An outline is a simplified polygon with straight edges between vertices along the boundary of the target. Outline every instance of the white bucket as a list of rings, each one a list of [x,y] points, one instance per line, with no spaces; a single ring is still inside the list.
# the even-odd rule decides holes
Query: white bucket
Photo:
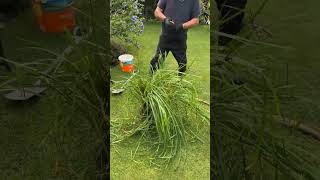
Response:
[[[134,57],[132,55],[128,54],[122,54],[124,55],[120,55],[118,58],[120,62],[120,66],[123,72],[132,73],[134,69],[133,62]]]
[[[127,54],[122,54],[124,55],[120,55],[118,58],[120,62],[124,65],[133,64],[133,59],[134,59],[133,55]]]

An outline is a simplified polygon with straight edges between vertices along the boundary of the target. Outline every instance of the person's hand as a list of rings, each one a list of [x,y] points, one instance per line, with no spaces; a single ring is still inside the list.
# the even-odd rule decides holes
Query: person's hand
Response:
[[[174,27],[174,23],[172,19],[169,17],[168,17],[164,19],[164,23],[166,28],[173,28]]]

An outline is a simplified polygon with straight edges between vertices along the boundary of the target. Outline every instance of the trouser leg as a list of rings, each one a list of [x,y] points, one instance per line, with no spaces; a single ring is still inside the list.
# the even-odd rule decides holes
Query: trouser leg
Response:
[[[164,61],[168,53],[168,50],[164,49],[165,48],[160,48],[160,47],[158,44],[156,51],[156,52],[153,58],[151,59],[150,64],[150,68],[151,72],[155,72],[156,70],[160,68],[160,66]]]
[[[180,75],[186,71],[187,67],[187,62],[186,49],[182,49],[180,50],[173,50],[171,51],[178,64],[179,71],[179,75]]]

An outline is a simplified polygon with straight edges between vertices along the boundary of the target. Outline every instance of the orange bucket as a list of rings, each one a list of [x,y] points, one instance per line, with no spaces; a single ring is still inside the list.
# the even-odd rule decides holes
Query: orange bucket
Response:
[[[128,54],[122,54],[124,55],[120,55],[118,58],[120,62],[120,66],[122,71],[128,73],[132,73],[134,70],[133,59],[134,57],[132,55]]]
[[[132,73],[134,71],[134,67],[133,64],[130,64],[126,65],[122,65],[122,71],[128,73]]]
[[[48,32],[57,33],[63,32],[67,29],[71,31],[75,28],[76,24],[75,17],[75,10],[71,7],[73,6],[67,7],[59,11],[45,11],[41,8],[41,4],[39,3],[35,3],[34,1],[33,6],[33,7],[36,18],[41,30],[44,32]]]

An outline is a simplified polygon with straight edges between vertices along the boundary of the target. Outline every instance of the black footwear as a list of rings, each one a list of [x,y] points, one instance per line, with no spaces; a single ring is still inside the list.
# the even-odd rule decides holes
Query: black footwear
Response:
[[[149,73],[152,77],[154,75],[159,68],[157,64],[155,65],[150,64],[149,69]]]
[[[178,72],[178,76],[181,78],[183,78],[185,76],[185,72]]]

